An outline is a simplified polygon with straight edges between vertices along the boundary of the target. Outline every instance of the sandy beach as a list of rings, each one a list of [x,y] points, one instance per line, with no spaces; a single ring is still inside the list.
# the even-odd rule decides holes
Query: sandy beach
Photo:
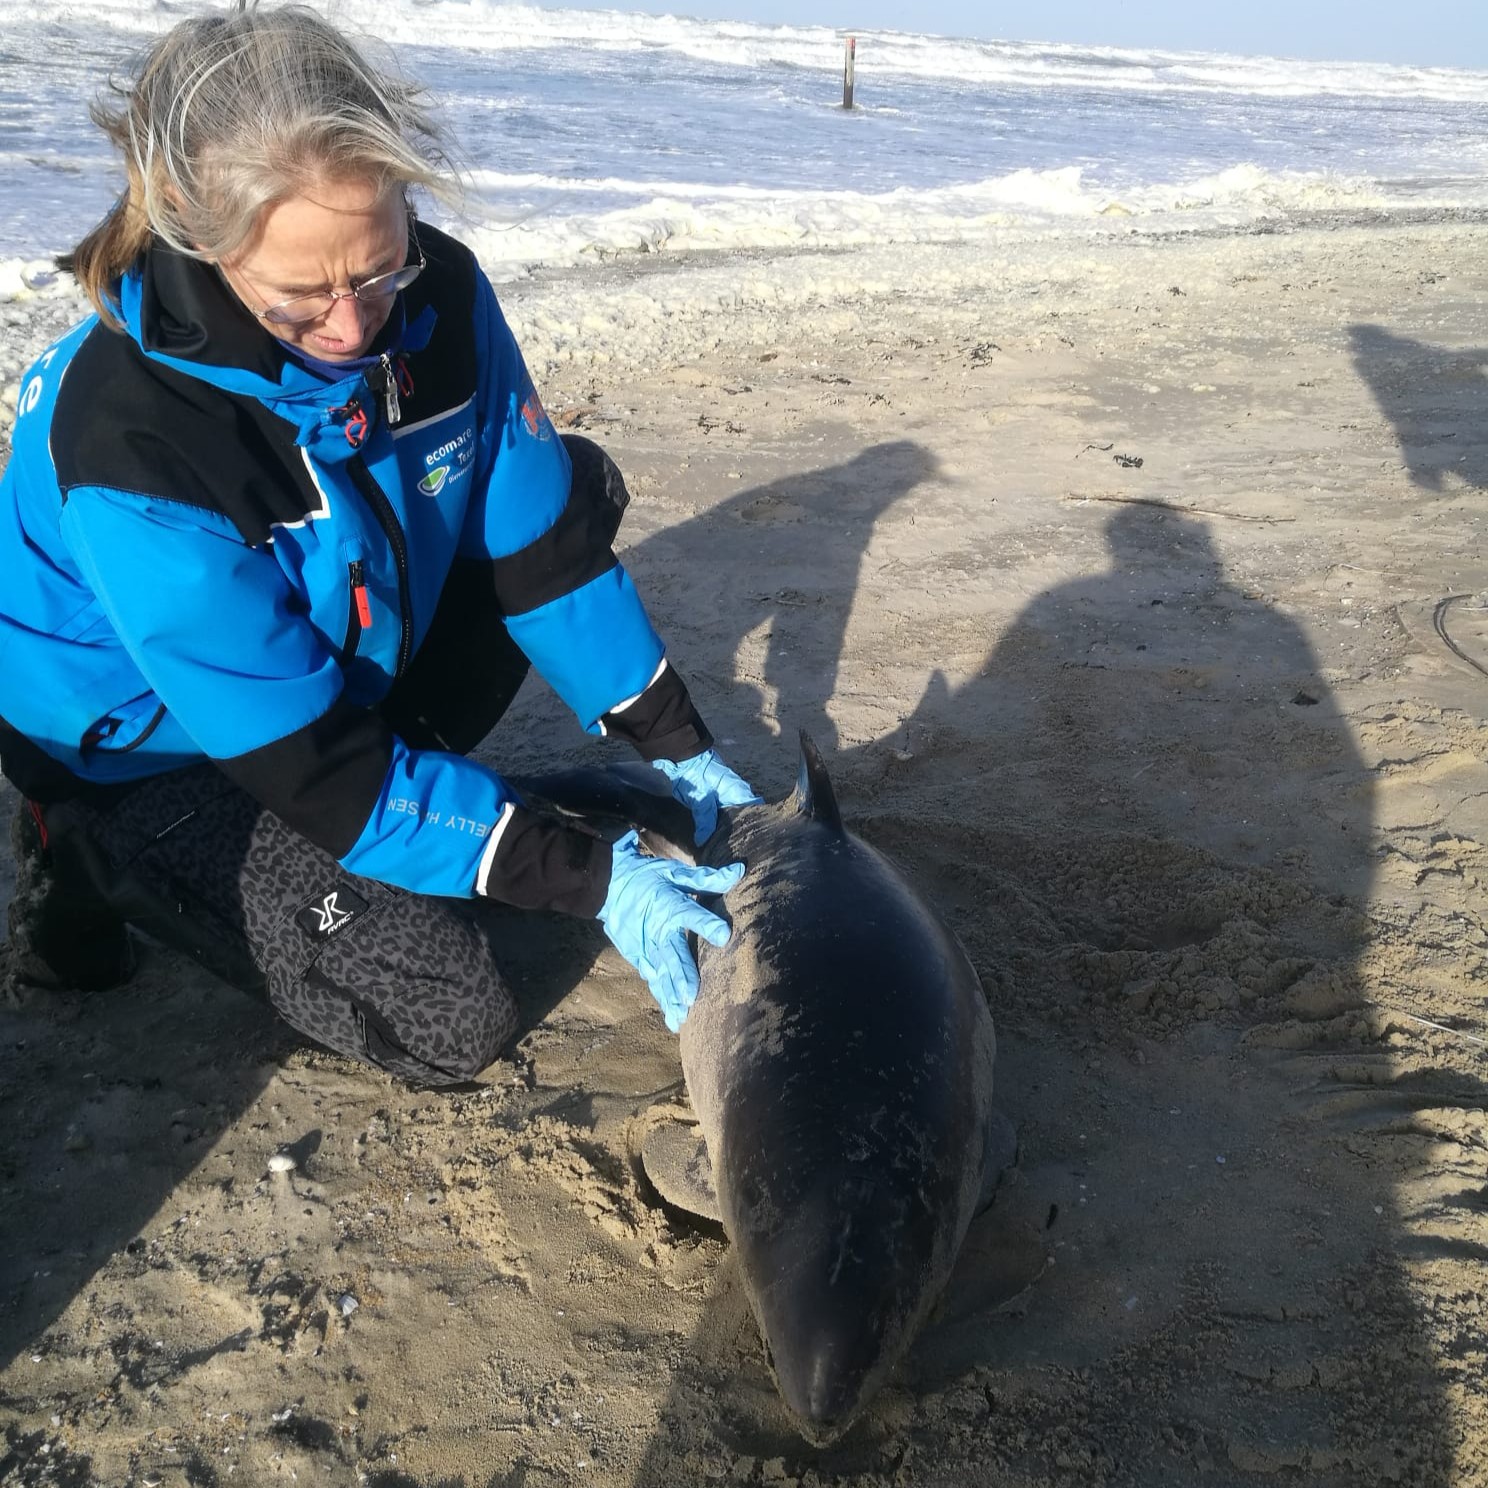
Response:
[[[529,1028],[476,1089],[430,1094],[317,1050],[185,961],[146,943],[134,982],[102,996],[18,994],[0,1009],[0,1484],[178,1488],[299,1482],[323,1488],[653,1488],[707,1482],[931,1488],[941,1485],[1473,1485],[1488,1482],[1484,1258],[1488,1258],[1488,924],[1480,894],[1488,860],[1488,266],[1478,225],[1350,223],[1233,236],[1012,238],[1004,245],[608,261],[507,286],[501,297],[555,422],[603,442],[632,490],[620,551],[730,760],[772,799],[792,786],[801,727],[827,754],[845,819],[904,866],[960,933],[982,977],[999,1034],[999,1098],[1021,1136],[1021,1167],[972,1230],[945,1299],[874,1409],[835,1447],[806,1447],[780,1407],[722,1234],[663,1209],[632,1156],[649,1108],[682,1097],[677,1047],[643,986],[591,925],[494,909]],[[533,682],[483,752],[511,769],[613,758]],[[0,304],[7,428],[22,367],[79,312],[67,293]]]

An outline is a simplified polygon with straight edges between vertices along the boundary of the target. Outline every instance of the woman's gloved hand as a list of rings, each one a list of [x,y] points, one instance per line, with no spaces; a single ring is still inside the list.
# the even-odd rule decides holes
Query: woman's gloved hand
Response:
[[[691,897],[698,893],[723,894],[736,885],[744,874],[741,862],[721,868],[693,867],[667,859],[645,856],[640,850],[637,834],[632,830],[614,844],[609,892],[598,916],[611,942],[645,979],[672,1033],[678,1032],[699,990],[697,966],[686,939],[690,931],[721,947],[731,935],[727,922]]]
[[[711,837],[716,828],[719,808],[759,804],[763,800],[746,781],[726,765],[714,749],[710,748],[702,753],[679,763],[663,759],[652,761],[653,765],[671,780],[673,796],[693,812],[696,843],[701,844]]]

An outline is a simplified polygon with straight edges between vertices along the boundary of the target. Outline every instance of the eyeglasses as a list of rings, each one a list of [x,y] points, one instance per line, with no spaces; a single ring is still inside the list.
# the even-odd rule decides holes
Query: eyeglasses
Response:
[[[407,263],[401,268],[356,282],[346,291],[326,290],[295,297],[252,312],[259,319],[278,325],[297,325],[314,321],[329,312],[338,300],[353,298],[365,304],[376,304],[390,299],[413,283],[426,266],[426,259],[410,223],[410,239],[418,254],[418,263]]]

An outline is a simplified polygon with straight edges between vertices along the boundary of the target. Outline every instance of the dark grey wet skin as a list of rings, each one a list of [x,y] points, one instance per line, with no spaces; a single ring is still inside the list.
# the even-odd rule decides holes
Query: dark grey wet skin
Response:
[[[739,809],[701,855],[710,864],[744,860],[747,875],[722,906],[734,929],[727,947],[699,946],[700,994],[680,1033],[683,1071],[711,1163],[710,1181],[783,1398],[806,1438],[822,1444],[839,1436],[885,1380],[944,1285],[969,1224],[1016,1150],[1010,1126],[992,1107],[995,1036],[979,980],[957,940],[889,860],[843,827],[822,761],[803,735],[799,786],[786,802]],[[689,1186],[699,1175],[684,1136],[679,1147],[654,1159],[663,1195],[689,1208]],[[637,800],[630,810],[644,827],[648,805]]]

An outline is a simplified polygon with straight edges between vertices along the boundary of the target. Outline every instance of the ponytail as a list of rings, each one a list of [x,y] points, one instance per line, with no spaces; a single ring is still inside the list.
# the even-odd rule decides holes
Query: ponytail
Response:
[[[58,256],[57,266],[74,277],[105,325],[112,330],[122,329],[116,296],[119,281],[142,261],[152,235],[148,218],[143,205],[144,192],[131,180],[129,189],[119,197],[108,213],[71,251]]]

